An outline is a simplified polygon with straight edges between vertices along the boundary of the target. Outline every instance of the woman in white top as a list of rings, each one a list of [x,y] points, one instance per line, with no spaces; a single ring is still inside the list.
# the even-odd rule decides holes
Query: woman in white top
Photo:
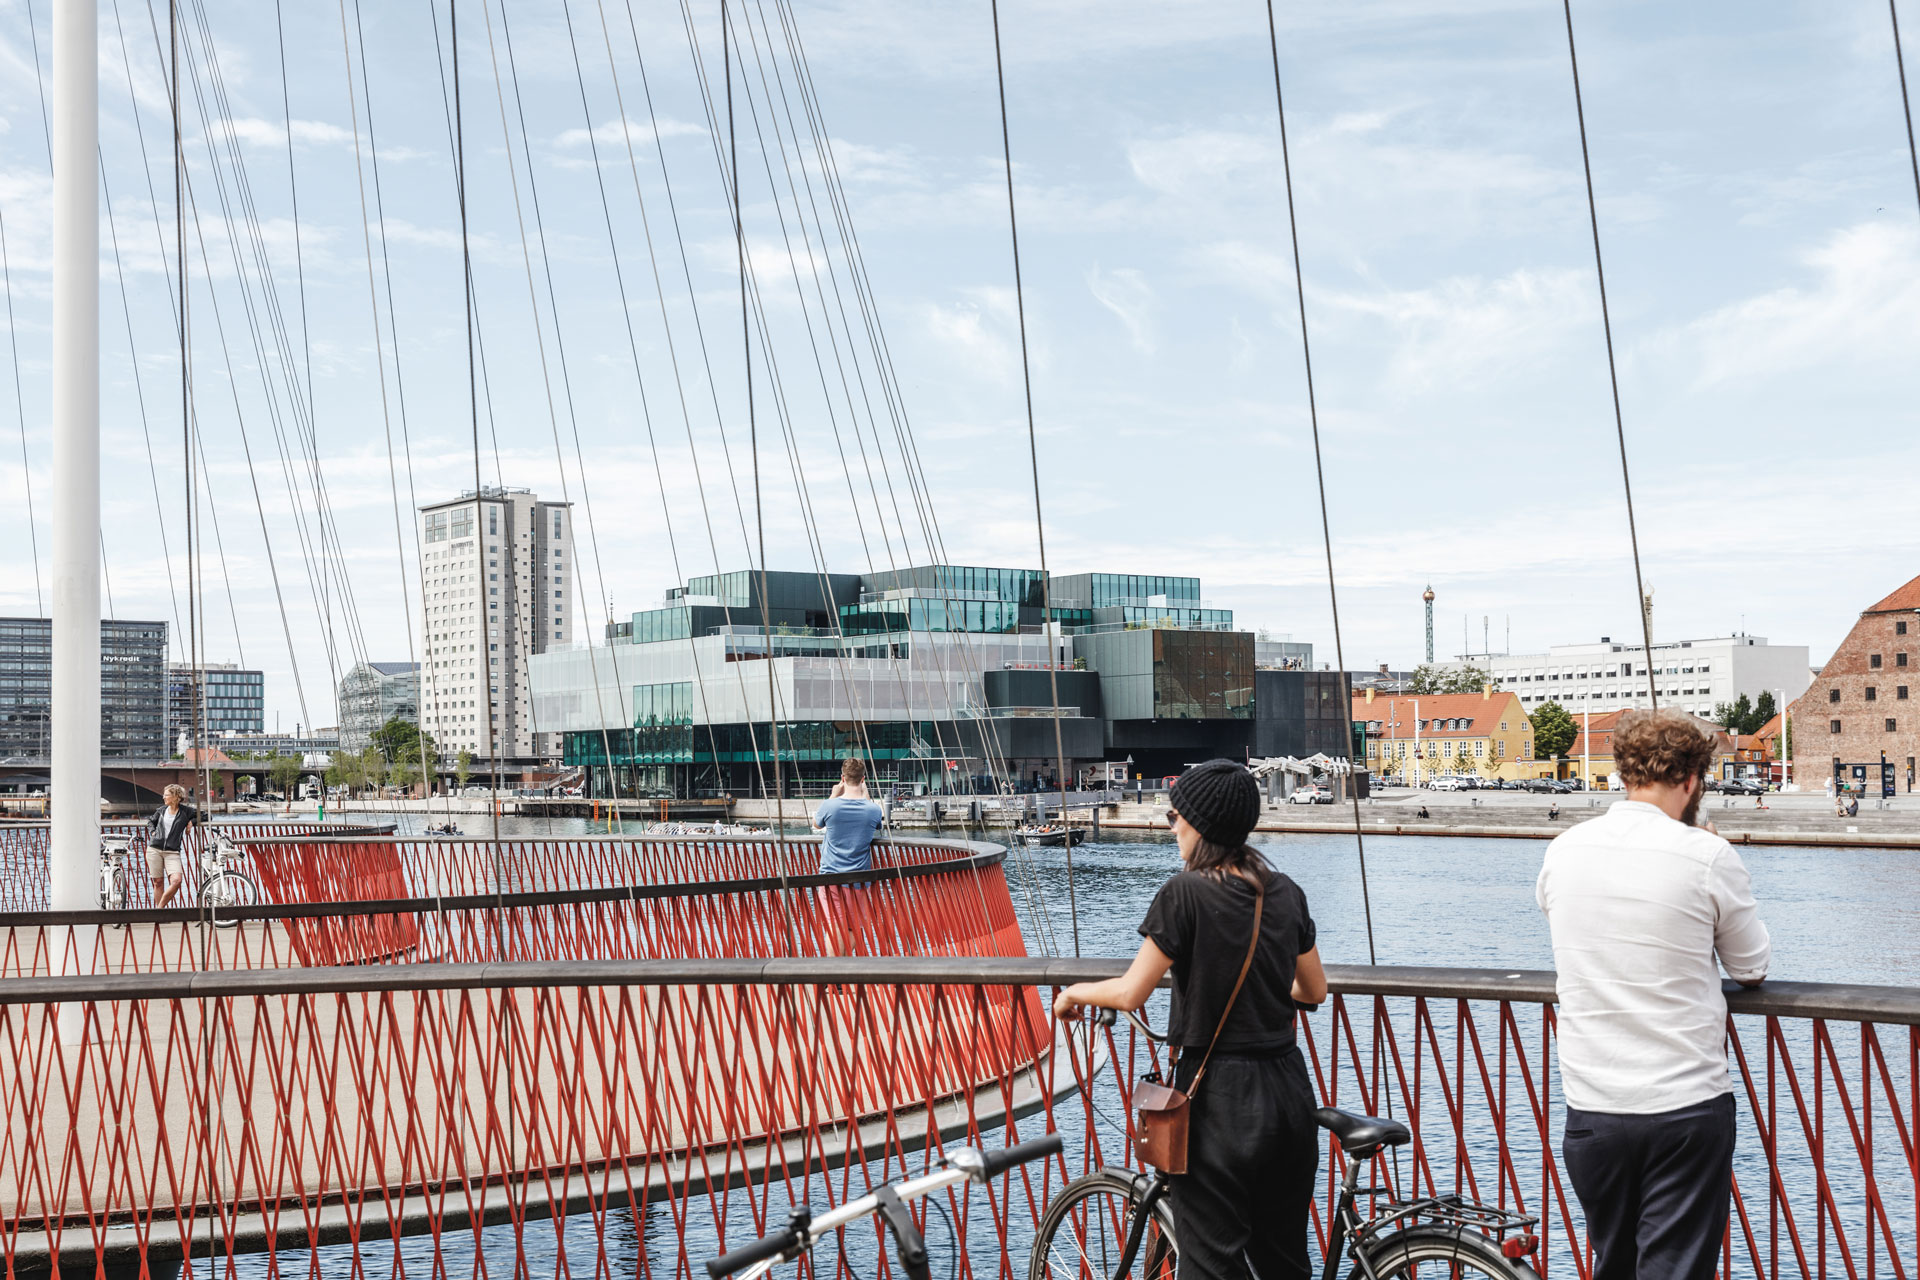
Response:
[[[184,878],[182,852],[187,831],[201,820],[197,810],[183,803],[186,793],[179,784],[170,784],[163,789],[164,805],[150,817],[147,851],[149,873],[154,885],[155,907],[166,907],[181,890]]]

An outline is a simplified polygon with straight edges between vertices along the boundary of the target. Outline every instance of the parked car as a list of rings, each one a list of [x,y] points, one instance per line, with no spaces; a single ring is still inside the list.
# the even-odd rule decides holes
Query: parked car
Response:
[[[1526,781],[1524,785],[1527,792],[1538,794],[1555,794],[1559,792],[1559,787],[1555,780],[1550,778],[1534,778]]]
[[[1431,779],[1427,784],[1428,789],[1438,791],[1457,791],[1465,789],[1462,778],[1451,775],[1445,775]]]
[[[255,802],[266,803],[279,803],[284,801],[284,795],[271,791],[255,792],[252,798]]]
[[[1723,794],[1732,795],[1758,795],[1763,793],[1764,789],[1759,783],[1748,780],[1738,778],[1723,780],[1720,785],[1720,790]]]
[[[1308,784],[1297,789],[1287,798],[1290,804],[1331,804],[1335,801],[1330,790],[1317,784]]]

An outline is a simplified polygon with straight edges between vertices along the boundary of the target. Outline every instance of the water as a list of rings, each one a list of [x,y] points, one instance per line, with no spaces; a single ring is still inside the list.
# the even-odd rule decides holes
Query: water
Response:
[[[1546,923],[1534,902],[1534,885],[1546,841],[1409,836],[1372,838],[1366,842],[1367,877],[1373,912],[1375,953],[1380,964],[1549,970],[1554,965]],[[1911,943],[1920,927],[1920,851],[1752,846],[1740,849],[1774,945],[1770,977],[1777,980],[1912,986],[1920,982],[1920,950]],[[1159,885],[1180,868],[1172,837],[1154,832],[1104,830],[1102,840],[1072,851],[1082,955],[1131,956],[1140,946],[1136,928]],[[1255,837],[1255,846],[1303,888],[1316,923],[1321,957],[1328,964],[1366,964],[1370,960],[1355,838],[1316,834]],[[1045,890],[1049,916],[1062,951],[1072,954],[1065,850],[1022,851]],[[1020,867],[1009,865],[1009,877],[1020,900]]]
[[[1550,939],[1532,892],[1545,841],[1376,836],[1366,847],[1376,958],[1384,964],[1521,969],[1552,968]],[[1920,915],[1920,855],[1899,851],[1756,847],[1742,850],[1775,948],[1771,976],[1778,980],[1907,985],[1920,981],[1920,956],[1910,943]],[[615,1274],[634,1271],[643,1253],[654,1271],[694,1275],[719,1241],[709,1201],[649,1207],[638,1228],[626,1212],[613,1212],[599,1233],[589,1217],[528,1225],[519,1241],[530,1275],[591,1268],[602,1234]],[[1140,945],[1136,927],[1158,887],[1179,868],[1177,850],[1167,833],[1105,830],[1101,841],[1072,851],[1082,955],[1126,958]],[[1270,860],[1302,885],[1317,924],[1321,955],[1327,963],[1367,963],[1369,951],[1358,858],[1352,836],[1292,835],[1256,839]],[[1040,849],[1010,853],[1007,876],[1035,953],[1049,928],[1063,953],[1072,954],[1066,850]],[[1828,1179],[1856,1251],[1861,1247],[1865,1185],[1837,1111],[1828,1113]],[[511,1265],[517,1245],[511,1227],[480,1233],[452,1232],[439,1243],[438,1265],[449,1275]],[[1813,1160],[1783,1099],[1781,1161],[1804,1239],[1813,1230]],[[1765,1162],[1744,1095],[1737,1170],[1758,1235],[1766,1240]],[[371,1271],[434,1271],[435,1242],[417,1239],[363,1244],[360,1262]],[[815,1274],[877,1275],[877,1239],[865,1230],[848,1234],[844,1267],[832,1251],[815,1258]],[[564,837],[607,833],[585,819],[504,818],[501,835]],[[1514,1164],[1529,1203],[1538,1206],[1540,1164],[1523,1139],[1532,1122],[1516,1097]],[[1890,1184],[1884,1163],[1880,1172],[1896,1237],[1912,1239],[1910,1180]],[[1484,1196],[1493,1197],[1491,1129],[1482,1124],[1468,1133]],[[977,1239],[995,1240],[985,1196],[964,1201],[962,1229]],[[1785,1047],[1807,1075],[1812,1041],[1806,1023],[1784,1024]],[[1030,1243],[1024,1203],[1009,1215],[1009,1255],[1022,1266]],[[954,1260],[947,1226],[930,1223],[928,1236],[937,1275]],[[318,1251],[321,1272],[348,1271],[352,1250],[339,1246]],[[1448,1002],[1436,1002],[1433,1019],[1440,1045],[1451,1046],[1454,1014]],[[832,1197],[818,1175],[797,1191],[817,1206],[841,1198],[837,1173]],[[1895,1091],[1905,1090],[1904,1046],[1888,1038]],[[995,1271],[998,1244],[970,1251],[976,1275]],[[855,1191],[900,1171],[875,1166],[851,1176]],[[314,1258],[300,1252],[279,1255],[281,1273],[306,1271]],[[486,815],[461,815],[470,836],[491,833]],[[1749,1053],[1764,1054],[1763,1030],[1741,1028]],[[265,1275],[266,1257],[237,1259],[242,1274]],[[425,826],[424,815],[397,815],[403,834]],[[1521,1013],[1530,1045],[1538,1047],[1537,1015]],[[1104,1116],[1099,1126],[1109,1144],[1117,1138],[1116,1117]],[[1483,1035],[1498,1035],[1485,1009],[1475,1012]],[[1396,1026],[1406,1042],[1405,1002],[1396,1002]],[[1747,1270],[1736,1224],[1736,1273]],[[1157,997],[1149,1014],[1164,1024],[1164,997]],[[1561,1118],[1557,1105],[1550,1127],[1557,1148]],[[1077,1125],[1068,1124],[1070,1150],[1079,1148]],[[1364,1011],[1355,1014],[1361,1043],[1366,1041]],[[1035,905],[1047,924],[1043,930],[1030,916]],[[737,1217],[727,1238],[744,1238]],[[1436,1156],[1436,1173],[1445,1181],[1444,1157]],[[1111,1085],[1097,1090],[1111,1104]]]

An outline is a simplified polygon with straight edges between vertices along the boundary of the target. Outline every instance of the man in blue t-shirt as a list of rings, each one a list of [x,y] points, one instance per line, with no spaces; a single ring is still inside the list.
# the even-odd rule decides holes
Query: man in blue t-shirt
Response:
[[[814,815],[813,826],[822,833],[821,873],[863,872],[872,870],[871,843],[885,816],[880,806],[869,797],[864,762],[851,757],[843,763],[842,778]],[[828,913],[826,939],[830,955],[851,955],[855,938],[864,935],[866,883],[827,886]]]

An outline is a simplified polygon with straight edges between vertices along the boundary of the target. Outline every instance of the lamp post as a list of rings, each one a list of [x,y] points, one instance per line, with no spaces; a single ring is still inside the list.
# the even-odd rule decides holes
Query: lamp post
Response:
[[[1782,763],[1781,791],[1785,791],[1791,779],[1791,755],[1790,712],[1784,696],[1784,687],[1776,690],[1781,719],[1780,746]]]

